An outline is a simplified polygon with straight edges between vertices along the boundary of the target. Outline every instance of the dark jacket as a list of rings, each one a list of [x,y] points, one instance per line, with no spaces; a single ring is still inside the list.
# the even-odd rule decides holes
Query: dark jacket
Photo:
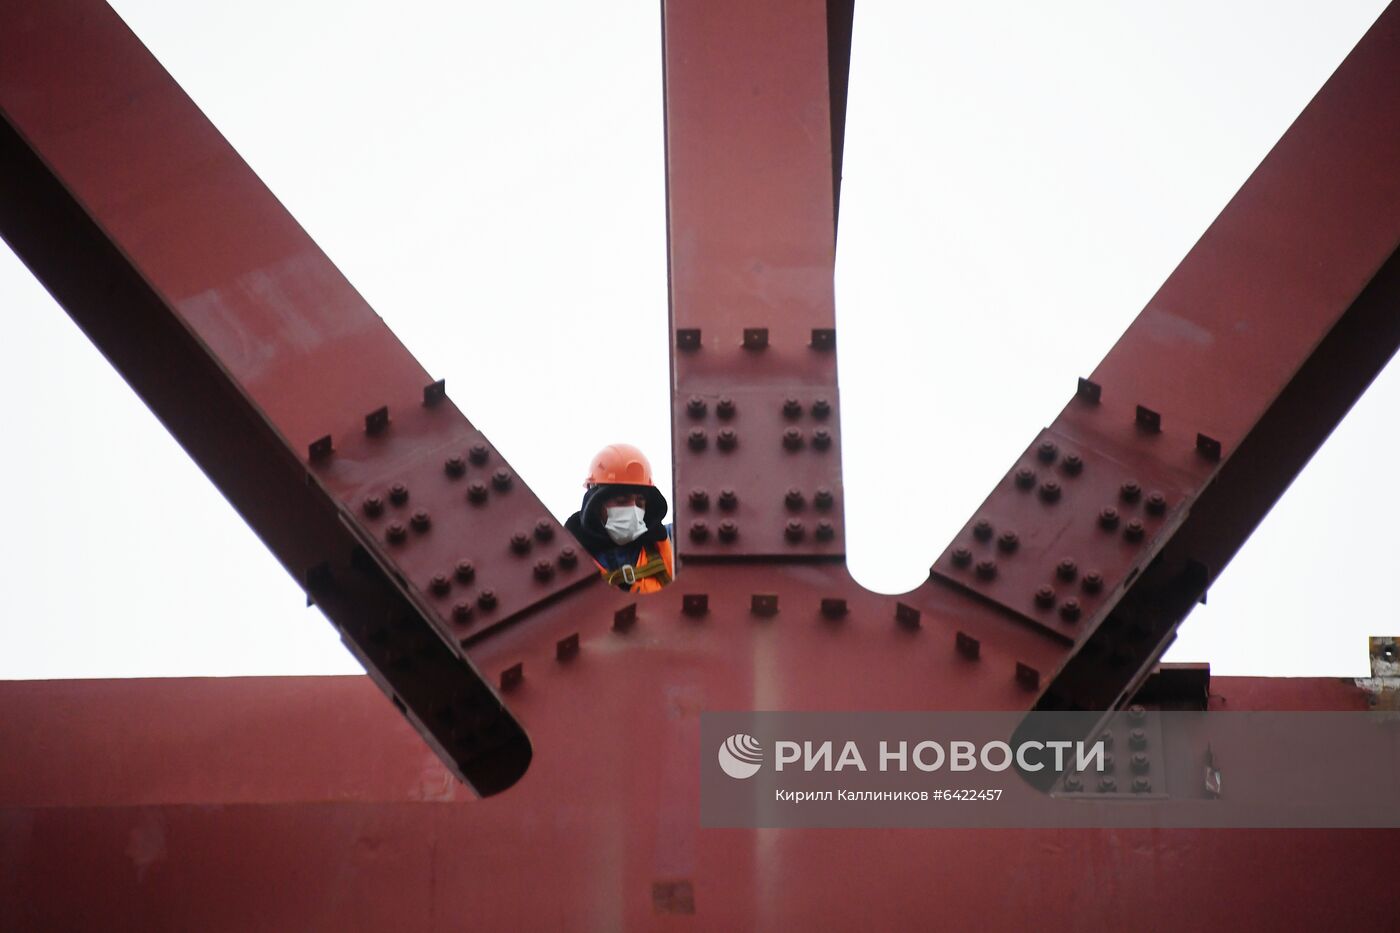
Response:
[[[670,538],[671,526],[662,522],[668,509],[665,497],[654,486],[606,485],[592,486],[585,492],[580,510],[566,520],[565,526],[601,566],[608,570],[614,570],[626,564],[635,564],[643,547],[650,544],[649,553],[656,553],[655,545]],[[642,492],[648,496],[644,519],[647,527],[641,538],[624,545],[617,545],[596,520],[597,502],[611,495]]]

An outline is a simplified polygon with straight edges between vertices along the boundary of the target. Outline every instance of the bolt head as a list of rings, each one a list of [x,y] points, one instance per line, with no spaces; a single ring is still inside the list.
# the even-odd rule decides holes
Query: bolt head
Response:
[[[1064,786],[1066,790],[1071,792],[1078,791],[1082,788],[1082,780],[1076,775],[1071,774],[1066,776],[1064,780]]]
[[[1146,715],[1145,707],[1139,704],[1132,704],[1126,709],[1130,720],[1139,721],[1143,720]]]
[[[731,488],[722,488],[719,494],[718,501],[719,507],[723,510],[729,511],[737,507],[738,502],[737,493]]]
[[[997,539],[997,548],[1004,553],[1012,553],[1016,551],[1019,545],[1019,539],[1017,534],[1013,531],[1008,530],[1001,533]]]
[[[531,546],[531,540],[529,535],[522,531],[513,533],[510,540],[511,549],[517,553],[524,553],[530,550]]]
[[[1098,788],[1100,792],[1112,792],[1116,791],[1117,787],[1116,779],[1111,776],[1102,776],[1098,783]]]
[[[815,531],[816,537],[820,540],[831,540],[834,536],[835,530],[833,522],[828,519],[821,519],[817,522]]]
[[[484,589],[478,594],[477,603],[480,608],[484,610],[489,610],[495,608],[498,601],[496,593],[491,589]]]
[[[1119,487],[1120,498],[1125,502],[1132,503],[1137,501],[1141,496],[1142,491],[1140,485],[1135,481],[1130,480],[1125,482]]]
[[[1054,606],[1056,595],[1054,589],[1047,585],[1039,588],[1034,595],[1035,604],[1041,608],[1050,608]]]
[[[453,606],[452,613],[453,620],[458,623],[465,623],[469,621],[473,614],[473,605],[469,602],[461,602]]]
[[[488,496],[488,488],[485,483],[474,481],[468,485],[467,492],[468,500],[474,503],[480,503],[486,500]]]
[[[533,571],[537,580],[546,581],[550,579],[554,574],[554,566],[551,560],[545,559],[540,559],[534,564]]]
[[[1028,490],[1034,487],[1036,483],[1036,471],[1028,467],[1022,467],[1016,471],[1014,478],[1015,485],[1020,489],[1024,490]]]
[[[708,440],[708,435],[704,428],[696,427],[690,430],[688,436],[688,444],[691,450],[702,450],[707,446]]]
[[[446,594],[450,589],[450,581],[447,576],[439,574],[432,577],[430,583],[430,588],[433,593],[440,596]]]
[[[362,507],[365,514],[371,517],[376,517],[382,514],[384,505],[382,499],[378,496],[371,496],[365,498],[362,503]]]
[[[689,529],[689,533],[691,540],[698,542],[703,542],[709,538],[709,527],[706,521],[700,520],[693,521]]]
[[[1041,499],[1048,503],[1053,503],[1060,499],[1062,491],[1059,483],[1052,479],[1043,482],[1040,486],[1038,494]]]
[[[407,502],[409,497],[409,490],[403,483],[395,483],[390,487],[389,496],[391,502],[395,505],[401,505]]]
[[[1131,748],[1138,749],[1144,749],[1147,745],[1147,735],[1145,729],[1138,727],[1133,727],[1129,733],[1129,743]]]
[[[464,474],[466,470],[466,459],[460,456],[455,455],[446,459],[444,463],[444,470],[447,475],[453,477],[458,477]]]
[[[431,522],[430,516],[428,512],[424,510],[418,510],[413,513],[410,519],[410,523],[413,529],[418,532],[424,532],[429,529]]]
[[[737,410],[736,405],[733,399],[729,397],[720,397],[716,406],[716,413],[722,419],[727,419],[733,417]]]
[[[1098,517],[1099,525],[1106,530],[1112,530],[1117,528],[1119,523],[1119,514],[1117,510],[1111,506],[1102,508]]]
[[[719,448],[726,451],[734,449],[737,445],[737,432],[735,429],[726,427],[721,429],[717,433],[717,441]]]
[[[536,540],[543,542],[549,541],[553,538],[555,533],[554,525],[549,519],[540,519],[534,524],[533,533]]]
[[[1146,793],[1151,791],[1152,787],[1150,780],[1146,777],[1135,777],[1132,783],[1132,788],[1135,793]]]
[[[720,539],[726,542],[734,541],[738,534],[738,528],[737,523],[731,520],[725,520],[720,522],[718,530]]]
[[[1124,531],[1124,536],[1127,540],[1136,542],[1141,540],[1144,536],[1145,532],[1145,528],[1142,522],[1137,519],[1132,519],[1126,525]]]
[[[813,445],[816,449],[823,450],[829,448],[832,442],[832,436],[829,429],[820,427],[815,429],[812,434],[812,439]]]
[[[1081,582],[1082,587],[1086,593],[1096,593],[1101,591],[1103,587],[1104,581],[1102,574],[1097,571],[1089,571],[1084,576]]]
[[[831,406],[828,400],[824,398],[818,398],[813,401],[810,409],[810,413],[814,418],[821,419],[828,417],[831,411]]]
[[[783,433],[782,439],[784,447],[790,450],[794,450],[801,447],[804,439],[803,433],[799,428],[793,427],[788,427]]]
[[[786,491],[784,500],[787,507],[791,510],[798,510],[802,508],[805,502],[805,497],[799,488],[795,487],[791,487]]]
[[[489,457],[489,448],[484,444],[473,444],[468,451],[468,457],[471,463],[477,465],[481,465],[485,463]]]
[[[513,476],[510,470],[506,468],[501,468],[492,473],[492,485],[499,490],[505,490],[511,487]]]
[[[475,567],[471,560],[462,560],[457,563],[454,569],[454,575],[459,582],[468,583],[475,577]]]
[[[975,567],[975,573],[980,579],[987,580],[993,579],[997,574],[997,566],[995,561],[990,559],[985,559],[978,562]]]
[[[708,494],[705,490],[697,488],[692,490],[689,495],[689,500],[691,507],[697,511],[704,511],[708,509],[709,503],[709,498]]]
[[[805,535],[805,527],[803,522],[798,519],[791,519],[786,523],[785,530],[785,537],[790,541],[795,542],[801,540]]]
[[[1077,476],[1083,471],[1083,459],[1078,454],[1067,454],[1061,461],[1062,468],[1067,475],[1072,476]]]
[[[1053,463],[1058,455],[1058,449],[1056,444],[1050,441],[1044,441],[1037,446],[1037,458],[1041,461],[1047,463]]]
[[[687,402],[687,411],[690,416],[694,418],[701,418],[706,414],[708,406],[704,398],[698,395],[691,395]]]
[[[1147,512],[1152,515],[1162,515],[1166,510],[1167,501],[1165,495],[1159,491],[1153,491],[1148,496],[1146,500],[1145,507]]]
[[[969,548],[963,547],[956,547],[950,553],[950,559],[953,564],[958,567],[966,567],[971,564],[973,555]]]
[[[1076,598],[1069,598],[1064,600],[1060,607],[1060,614],[1063,619],[1071,622],[1076,621],[1080,618],[1082,610],[1080,604]]]
[[[784,400],[782,408],[784,416],[790,419],[798,418],[802,413],[802,406],[799,400],[795,398],[789,397]]]
[[[399,543],[405,540],[407,532],[404,525],[397,522],[393,522],[386,527],[386,539],[392,543]]]
[[[1146,772],[1150,766],[1150,762],[1148,756],[1142,752],[1134,752],[1130,758],[1130,766],[1133,771],[1139,773]]]
[[[1078,569],[1075,561],[1071,558],[1064,558],[1057,563],[1056,574],[1058,578],[1064,581],[1072,581],[1076,578]]]
[[[559,551],[558,561],[560,566],[567,569],[575,566],[578,561],[578,557],[576,549],[571,546],[566,546]]]
[[[834,496],[832,490],[826,487],[820,487],[816,489],[813,498],[813,503],[817,509],[822,510],[830,509],[834,502]]]
[[[994,530],[993,526],[989,520],[985,519],[980,519],[973,525],[973,536],[979,541],[988,541],[992,538]]]

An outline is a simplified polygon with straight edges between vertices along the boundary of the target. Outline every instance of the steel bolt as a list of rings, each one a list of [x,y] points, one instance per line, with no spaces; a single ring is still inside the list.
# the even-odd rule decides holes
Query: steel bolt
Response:
[[[805,497],[799,488],[795,487],[791,487],[786,491],[784,501],[788,509],[795,511],[801,509],[805,503]]]
[[[462,623],[466,623],[471,619],[473,612],[473,607],[471,603],[467,602],[462,602],[455,605],[452,610],[452,615],[455,622]]]
[[[1148,745],[1146,730],[1140,727],[1133,727],[1129,733],[1129,743],[1131,748],[1138,749],[1143,749]]]
[[[1037,449],[1037,456],[1040,461],[1047,463],[1053,463],[1057,457],[1058,451],[1057,445],[1050,441],[1045,441],[1040,443]]]
[[[733,399],[729,397],[720,397],[716,406],[716,414],[722,419],[727,419],[732,417],[736,412],[736,405]]]
[[[540,559],[534,565],[533,570],[535,578],[542,582],[551,579],[555,571],[553,563],[547,559]]]
[[[703,542],[709,539],[709,527],[706,521],[700,520],[695,520],[691,525],[689,529],[689,533],[691,540],[698,542]]]
[[[447,475],[451,477],[459,477],[465,473],[466,469],[466,461],[462,456],[455,455],[448,458],[444,463],[444,470]]]
[[[1039,489],[1039,495],[1042,500],[1048,503],[1052,503],[1058,501],[1061,496],[1061,487],[1057,481],[1051,479],[1043,482]]]
[[[454,569],[454,575],[459,582],[466,583],[471,581],[475,575],[475,567],[471,560],[462,560],[457,563]]]
[[[429,513],[423,510],[418,510],[413,513],[410,519],[411,527],[417,532],[421,533],[427,531],[431,525],[431,521]]]
[[[693,418],[701,418],[706,414],[708,406],[704,398],[698,395],[691,395],[687,402],[687,412]]]
[[[488,496],[488,488],[485,483],[474,481],[468,485],[467,492],[468,500],[474,503],[480,503],[486,500]]]
[[[1098,791],[1107,793],[1116,791],[1117,787],[1116,779],[1112,776],[1107,775],[1100,778],[1098,785]]]
[[[794,450],[800,448],[803,443],[803,433],[799,428],[793,427],[788,427],[783,433],[782,439],[784,447],[790,450]]]
[[[1076,775],[1071,774],[1066,776],[1064,780],[1064,786],[1066,791],[1075,792],[1079,791],[1082,787],[1082,780]]]
[[[1076,578],[1078,569],[1075,561],[1071,558],[1063,558],[1057,565],[1056,570],[1056,574],[1059,579],[1066,581],[1072,581]]]
[[[1117,528],[1119,523],[1119,514],[1115,508],[1111,507],[1104,507],[1100,512],[1098,518],[1099,525],[1106,530],[1113,530]]]
[[[362,507],[365,514],[371,517],[376,517],[382,514],[383,510],[383,500],[378,496],[371,495],[365,498],[362,503]]]
[[[820,540],[829,540],[833,538],[835,533],[834,523],[828,519],[821,519],[817,522],[815,531],[816,537]]]
[[[1016,533],[1008,530],[999,535],[997,541],[997,545],[998,549],[1005,553],[1012,553],[1017,550],[1019,543],[1019,539]]]
[[[1140,486],[1137,482],[1129,480],[1124,482],[1120,487],[1120,498],[1125,502],[1132,503],[1138,501],[1141,496],[1142,491]]]
[[[1139,704],[1132,704],[1127,708],[1127,712],[1130,719],[1136,721],[1140,721],[1144,719],[1146,715],[1145,707]]]
[[[1050,608],[1054,606],[1056,595],[1054,589],[1047,585],[1039,588],[1035,593],[1034,598],[1036,605],[1042,608]]]
[[[1081,614],[1081,607],[1077,599],[1073,598],[1069,598],[1064,600],[1060,607],[1060,615],[1065,621],[1072,622],[1077,621]]]
[[[972,561],[972,553],[967,547],[957,547],[952,550],[950,554],[950,559],[953,564],[958,567],[966,567],[970,565]]]
[[[788,540],[793,542],[800,541],[805,535],[805,527],[803,522],[798,519],[791,519],[786,523],[785,530],[785,536]]]
[[[1149,770],[1150,764],[1149,758],[1144,752],[1136,752],[1131,755],[1130,762],[1130,766],[1133,771],[1137,773],[1143,773]]]
[[[1147,512],[1152,515],[1161,515],[1165,512],[1167,503],[1165,495],[1159,491],[1153,491],[1148,495],[1145,506]]]
[[[506,468],[501,468],[492,473],[492,485],[498,490],[503,491],[511,487],[513,476],[510,470]]]
[[[718,447],[722,450],[728,451],[734,449],[737,445],[738,436],[735,429],[726,427],[721,429],[717,432],[717,441]]]
[[[1034,470],[1028,467],[1022,467],[1016,471],[1014,478],[1015,485],[1022,490],[1028,490],[1034,487],[1036,483],[1036,474]]]
[[[832,441],[832,436],[829,429],[822,427],[817,427],[812,434],[812,442],[814,447],[819,450],[824,450],[830,448]]]
[[[567,569],[575,566],[578,561],[578,557],[576,549],[571,546],[566,546],[559,551],[558,561],[560,566]]]
[[[450,590],[451,585],[448,577],[440,574],[432,577],[430,581],[430,589],[436,595],[441,596],[447,594]]]
[[[813,503],[816,508],[823,511],[831,508],[834,502],[834,496],[832,490],[826,487],[819,487],[814,491]]]
[[[719,493],[718,504],[721,509],[726,511],[730,511],[737,507],[738,501],[736,492],[731,488],[722,488]]]
[[[542,518],[535,523],[533,531],[535,539],[542,542],[546,542],[553,539],[555,532],[554,525],[550,520]]]
[[[707,492],[701,488],[692,489],[689,495],[689,501],[692,508],[696,511],[706,511],[709,506],[709,497]]]
[[[818,398],[813,401],[810,409],[810,413],[814,418],[821,419],[828,417],[831,411],[831,406],[828,400],[824,398]]]
[[[1141,540],[1144,536],[1145,532],[1145,528],[1142,522],[1137,519],[1132,519],[1126,525],[1124,531],[1124,536],[1127,540],[1135,542]]]
[[[1132,784],[1132,788],[1135,793],[1146,793],[1151,791],[1152,787],[1150,780],[1146,777],[1134,777]]]
[[[1067,475],[1076,476],[1082,472],[1084,464],[1082,458],[1076,454],[1067,454],[1062,460],[1061,464],[1064,471]]]
[[[708,445],[708,435],[704,428],[696,427],[690,430],[688,436],[688,446],[693,450],[702,450]]]
[[[484,610],[490,610],[496,607],[498,601],[494,590],[490,589],[484,589],[478,595],[477,602],[479,607]]]
[[[405,526],[398,522],[393,522],[387,526],[386,531],[387,540],[393,543],[400,543],[405,540],[407,533]]]
[[[511,535],[510,542],[510,546],[513,551],[519,554],[523,554],[527,552],[531,549],[532,544],[530,536],[521,530]]]
[[[402,505],[408,501],[409,497],[409,490],[403,483],[396,483],[391,486],[389,496],[391,502],[395,505]]]
[[[724,520],[720,522],[718,529],[719,537],[722,541],[731,542],[738,536],[738,528],[737,523],[731,520]]]
[[[994,529],[990,521],[986,519],[980,519],[974,524],[973,531],[973,536],[979,541],[985,542],[990,540],[993,535]]]
[[[468,456],[470,462],[476,465],[482,465],[489,459],[489,448],[483,444],[476,444],[469,447]]]
[[[1097,571],[1089,571],[1084,576],[1081,582],[1082,587],[1086,593],[1097,593],[1101,591],[1104,582],[1102,574]]]
[[[997,574],[997,566],[995,561],[990,559],[984,559],[977,563],[975,569],[976,575],[983,580],[992,580]]]
[[[802,405],[798,399],[789,397],[784,400],[782,408],[783,415],[790,419],[797,419],[802,413]]]

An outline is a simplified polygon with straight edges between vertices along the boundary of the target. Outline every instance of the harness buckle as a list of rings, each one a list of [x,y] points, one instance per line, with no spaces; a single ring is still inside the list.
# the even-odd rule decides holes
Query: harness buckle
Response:
[[[634,565],[624,565],[621,569],[623,579],[626,584],[631,585],[636,582],[636,574]]]

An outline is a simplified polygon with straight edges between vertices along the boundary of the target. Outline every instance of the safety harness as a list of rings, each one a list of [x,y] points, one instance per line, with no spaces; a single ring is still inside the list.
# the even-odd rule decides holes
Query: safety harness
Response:
[[[616,585],[620,583],[625,583],[630,586],[638,580],[664,575],[663,585],[668,584],[671,580],[663,555],[659,553],[651,556],[644,547],[640,556],[644,559],[640,567],[630,564],[626,564],[608,573],[606,577],[608,585]]]

